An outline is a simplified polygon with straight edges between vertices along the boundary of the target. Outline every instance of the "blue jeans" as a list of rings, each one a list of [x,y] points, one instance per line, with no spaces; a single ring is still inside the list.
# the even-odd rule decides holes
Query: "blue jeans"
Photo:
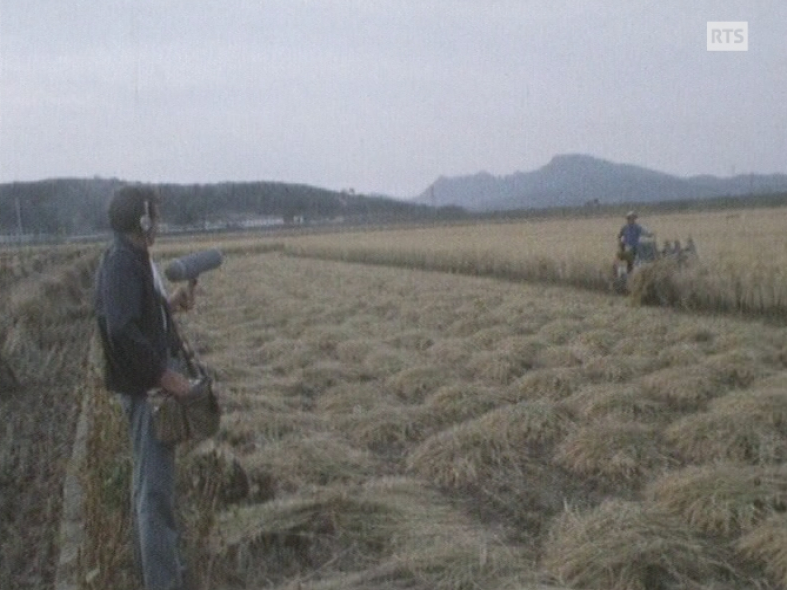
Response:
[[[132,485],[132,514],[135,558],[146,590],[180,590],[183,585],[183,568],[178,550],[179,538],[176,525],[175,508],[175,445],[167,445],[158,441],[154,432],[151,407],[145,397],[120,394],[121,402],[129,421],[133,460]]]

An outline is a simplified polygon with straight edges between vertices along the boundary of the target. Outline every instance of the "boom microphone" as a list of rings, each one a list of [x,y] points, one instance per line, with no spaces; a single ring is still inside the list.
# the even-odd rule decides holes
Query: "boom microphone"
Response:
[[[182,257],[173,261],[166,267],[165,272],[166,278],[173,282],[190,281],[196,281],[200,274],[214,269],[218,267],[222,264],[223,257],[220,250],[212,249],[199,252]]]

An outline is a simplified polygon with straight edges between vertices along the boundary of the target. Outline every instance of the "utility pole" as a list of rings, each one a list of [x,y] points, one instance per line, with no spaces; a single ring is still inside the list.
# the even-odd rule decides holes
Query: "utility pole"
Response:
[[[15,197],[16,218],[17,222],[17,231],[20,242],[23,235],[23,229],[21,212],[21,208],[18,193]]]

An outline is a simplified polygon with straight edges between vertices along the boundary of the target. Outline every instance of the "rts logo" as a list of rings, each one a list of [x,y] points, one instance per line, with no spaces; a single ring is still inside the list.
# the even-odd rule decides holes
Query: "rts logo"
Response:
[[[748,21],[734,22],[717,22],[707,22],[707,51],[748,51]]]

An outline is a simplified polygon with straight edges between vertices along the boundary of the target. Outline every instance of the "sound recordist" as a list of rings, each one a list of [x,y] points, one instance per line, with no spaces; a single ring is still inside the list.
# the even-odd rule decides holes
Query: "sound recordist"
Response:
[[[109,221],[114,234],[112,242],[103,256],[96,277],[94,306],[105,360],[105,383],[108,390],[118,395],[128,419],[133,455],[132,494],[133,548],[143,587],[147,590],[187,590],[184,564],[181,560],[175,514],[175,447],[157,440],[153,426],[152,407],[147,396],[149,389],[160,388],[176,396],[189,395],[191,385],[187,377],[169,367],[172,354],[181,347],[171,312],[191,309],[194,304],[194,280],[176,289],[171,297],[167,297],[163,281],[148,252],[155,240],[160,219],[159,196],[151,187],[127,184],[112,195],[109,208]]]

